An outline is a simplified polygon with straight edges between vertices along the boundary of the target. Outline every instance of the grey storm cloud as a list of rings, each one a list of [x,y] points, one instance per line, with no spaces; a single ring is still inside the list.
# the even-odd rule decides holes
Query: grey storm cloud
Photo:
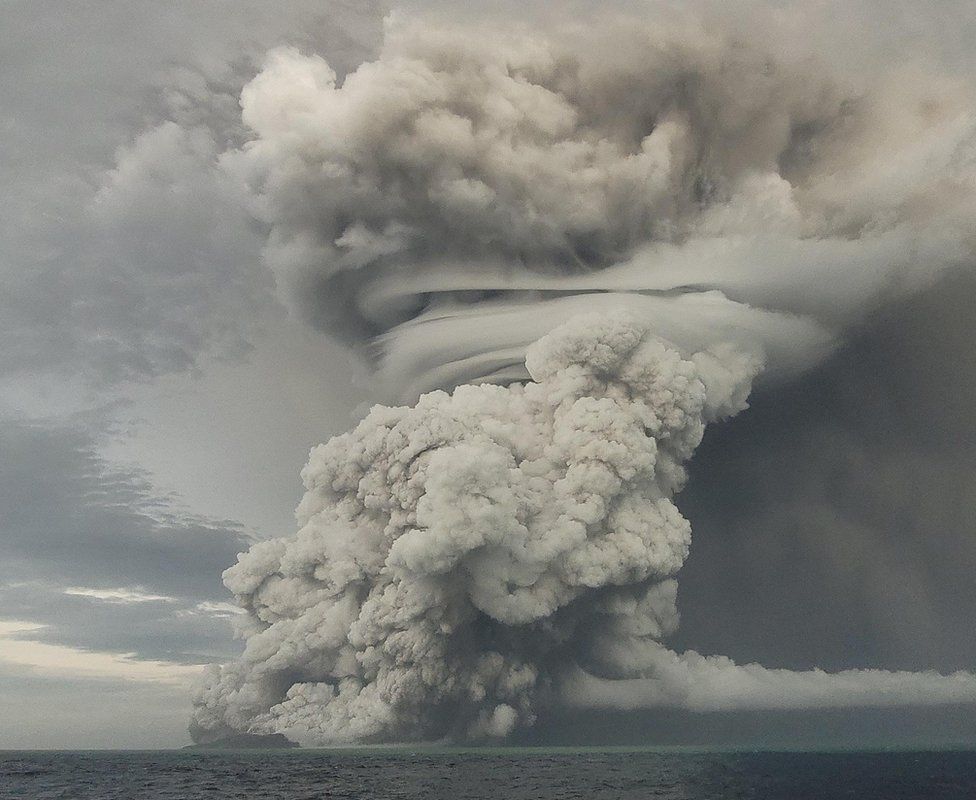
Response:
[[[357,63],[368,48],[377,13],[365,2],[354,8],[308,0],[225,4],[133,2],[114,7],[94,1],[65,5],[12,0],[3,6],[0,34],[0,183],[0,339],[0,603],[0,618],[22,629],[4,636],[0,699],[4,715],[1,747],[159,747],[185,741],[186,686],[72,673],[72,653],[58,675],[15,661],[34,646],[56,645],[153,661],[201,664],[236,653],[219,569],[249,544],[239,525],[192,515],[153,488],[147,472],[113,467],[100,456],[106,442],[104,423],[123,407],[103,408],[137,383],[165,374],[196,373],[216,357],[241,359],[261,334],[271,300],[271,281],[258,265],[262,232],[241,210],[241,193],[219,172],[219,153],[244,141],[237,98],[266,48],[282,42],[317,41],[341,63]],[[104,410],[93,416],[49,422],[47,414],[95,406]],[[322,13],[332,16],[331,25],[306,27]]]
[[[211,600],[155,594],[136,584],[134,589],[97,589],[86,585],[76,586],[40,581],[22,580],[0,586],[0,600],[5,618],[37,626],[7,635],[6,640],[21,640],[66,646],[81,650],[123,654],[128,657],[173,663],[202,664],[236,655],[239,649],[233,642],[231,620],[234,614],[218,582],[214,581]],[[124,583],[129,577],[119,574],[115,581]],[[91,581],[86,577],[78,576],[80,580]]]
[[[154,488],[148,471],[111,465],[102,455],[110,441],[129,432],[106,432],[107,419],[124,417],[130,385],[168,374],[192,376],[217,358],[244,360],[274,308],[269,277],[259,264],[263,232],[242,207],[246,198],[220,168],[219,154],[245,140],[238,97],[267,48],[287,40],[327,48],[340,68],[360,62],[379,26],[374,6],[299,0],[226,4],[132,2],[112,9],[100,2],[62,5],[13,1],[4,5],[0,39],[0,126],[2,130],[0,221],[0,392],[0,618],[32,626],[8,635],[9,656],[19,651],[14,639],[190,665],[230,657],[235,651],[220,570],[251,542],[237,523],[196,516]],[[5,662],[0,689],[9,719],[3,746],[118,745],[127,701],[166,730],[128,730],[125,746],[171,744],[185,737],[185,714],[181,689],[94,678],[37,675]],[[94,407],[99,411],[52,421],[48,414]]]
[[[170,121],[146,132],[119,154],[117,164],[100,178],[100,185],[89,192],[80,191],[66,218],[36,221],[13,238],[13,244],[37,255],[7,280],[3,317],[7,344],[0,367],[6,374],[58,370],[78,373],[97,383],[114,383],[194,368],[200,356],[209,352],[232,355],[245,349],[251,329],[248,323],[260,307],[261,275],[255,267],[255,236],[236,209],[230,189],[215,170],[216,143],[206,128],[184,128]]]
[[[376,407],[355,430],[311,452],[297,537],[259,543],[223,576],[248,614],[243,657],[214,671],[199,694],[191,731],[202,741],[233,731],[281,732],[305,743],[448,736],[503,737],[552,706],[630,709],[668,706],[699,711],[973,703],[976,675],[867,669],[791,671],[668,649],[660,642],[678,629],[675,576],[688,555],[691,529],[672,501],[707,424],[742,412],[755,379],[770,388],[819,364],[875,311],[933,286],[945,273],[972,265],[976,135],[970,80],[923,63],[851,77],[779,42],[772,48],[722,17],[659,10],[657,16],[535,28],[390,15],[379,55],[340,79],[324,58],[289,48],[275,50],[241,95],[242,115],[254,138],[223,161],[254,192],[253,210],[270,230],[264,256],[285,296],[315,326],[368,347],[391,394],[416,406]]]
[[[230,15],[222,5],[130,3],[108,19],[103,4],[83,3],[68,9],[17,1],[6,4],[0,89],[4,100],[4,148],[0,171],[6,190],[0,219],[3,291],[0,295],[1,375],[28,377],[44,374],[79,376],[95,389],[197,369],[208,356],[239,358],[257,337],[270,300],[271,281],[260,267],[261,231],[243,210],[244,197],[220,167],[219,155],[245,138],[238,105],[240,89],[257,71],[257,60],[271,44],[284,40],[328,48],[339,65],[357,63],[368,50],[378,11],[370,4],[353,6],[300,1],[278,3],[273,11],[263,3],[239,3]],[[331,23],[312,26],[317,33],[305,33],[307,22],[328,13]]]
[[[2,420],[0,424],[0,617],[43,625],[43,630],[23,633],[23,638],[111,652],[133,653],[146,658],[203,663],[217,655],[232,653],[226,595],[217,578],[223,566],[250,543],[241,528],[233,523],[201,519],[180,510],[169,498],[159,496],[140,471],[109,466],[98,454],[98,438],[88,426]]]

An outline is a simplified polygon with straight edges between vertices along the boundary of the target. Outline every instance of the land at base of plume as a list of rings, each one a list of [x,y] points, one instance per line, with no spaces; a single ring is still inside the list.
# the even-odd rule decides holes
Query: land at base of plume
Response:
[[[60,798],[87,800],[173,799],[298,800],[327,797],[361,800],[467,800],[499,798],[506,800],[639,799],[698,800],[725,798],[761,798],[767,800],[854,798],[861,800],[952,800],[976,797],[976,751],[903,752],[747,752],[556,749],[493,749],[447,750],[420,748],[412,749],[209,752],[164,751],[154,752],[0,752],[0,800]]]

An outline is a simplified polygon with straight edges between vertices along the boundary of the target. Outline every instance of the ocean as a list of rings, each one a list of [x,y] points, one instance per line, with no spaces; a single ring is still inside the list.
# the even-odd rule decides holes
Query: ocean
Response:
[[[439,749],[255,751],[215,752],[174,751],[0,752],[0,800],[192,800],[207,798],[243,800],[413,800],[550,800],[647,800],[717,800],[727,798],[765,800],[973,800],[976,796],[976,751],[906,752],[731,752],[563,749]]]

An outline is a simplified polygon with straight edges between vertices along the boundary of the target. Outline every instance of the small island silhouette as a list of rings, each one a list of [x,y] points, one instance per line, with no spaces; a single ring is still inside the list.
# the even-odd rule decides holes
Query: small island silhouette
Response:
[[[296,748],[300,746],[280,733],[266,735],[250,734],[242,734],[230,735],[212,741],[192,744],[185,746],[183,750],[231,750],[254,749],[283,749]]]

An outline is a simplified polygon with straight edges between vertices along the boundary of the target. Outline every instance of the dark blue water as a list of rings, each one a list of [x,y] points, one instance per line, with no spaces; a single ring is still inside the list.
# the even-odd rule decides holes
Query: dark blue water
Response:
[[[195,800],[199,798],[310,800],[320,798],[458,800],[493,798],[500,800],[598,800],[754,798],[758,800],[830,800],[837,797],[858,800],[973,800],[976,796],[976,752],[876,753],[748,753],[557,750],[416,751],[86,752],[0,752],[0,800],[21,800]]]

